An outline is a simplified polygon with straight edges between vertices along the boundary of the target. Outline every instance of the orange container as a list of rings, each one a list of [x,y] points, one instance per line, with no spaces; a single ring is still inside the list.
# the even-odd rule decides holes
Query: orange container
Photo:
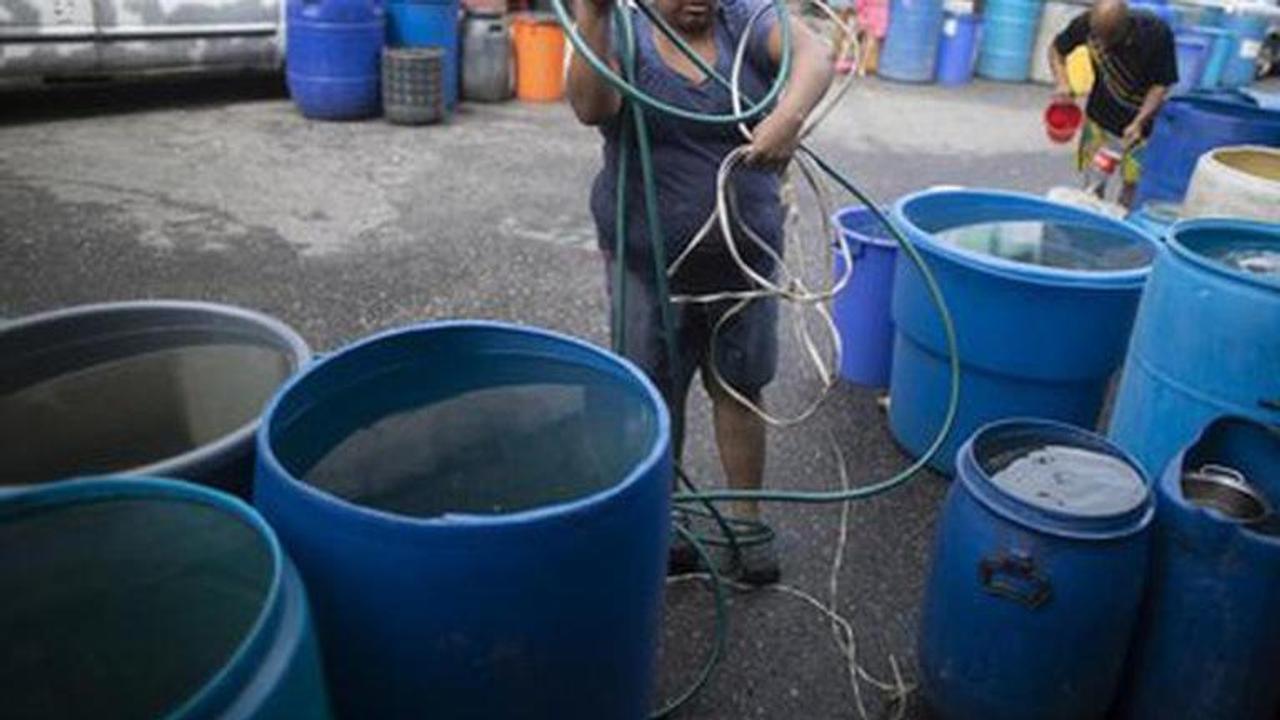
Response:
[[[519,100],[548,102],[560,100],[564,94],[565,34],[555,18],[546,14],[522,13],[513,17],[512,24],[516,65],[516,95]]]

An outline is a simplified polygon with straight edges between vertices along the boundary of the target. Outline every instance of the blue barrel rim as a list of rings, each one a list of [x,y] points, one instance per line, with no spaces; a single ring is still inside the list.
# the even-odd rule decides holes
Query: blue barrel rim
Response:
[[[870,216],[878,227],[883,224],[874,214],[870,208],[862,204],[856,204],[841,208],[831,215],[830,219],[836,228],[850,245],[862,244],[889,249],[898,249],[898,241],[892,237],[878,237],[865,234],[859,230],[850,229],[846,222],[856,216],[860,218]],[[882,213],[888,221],[891,210],[881,209]],[[885,227],[885,235],[889,232]]]
[[[260,312],[238,306],[211,302],[167,299],[93,303],[73,306],[22,317],[0,324],[0,333],[19,332],[41,324],[70,321],[103,313],[160,312],[179,311],[200,312],[257,325],[285,342],[279,348],[293,365],[290,377],[309,365],[315,357],[310,347],[297,331],[278,319]],[[237,428],[209,443],[201,445],[181,454],[161,459],[147,465],[120,471],[127,476],[166,476],[181,471],[182,466],[221,455],[252,439],[264,415],[259,414]]]
[[[252,528],[264,542],[270,558],[271,578],[258,614],[235,649],[201,687],[167,714],[166,718],[188,717],[195,713],[220,709],[217,697],[233,679],[238,670],[270,643],[269,629],[278,619],[284,591],[285,557],[283,549],[273,529],[256,509],[233,495],[187,481],[129,473],[123,474],[79,477],[53,483],[22,487],[0,495],[0,520],[28,511],[77,505],[92,502],[130,498],[145,499],[165,499],[207,506],[226,513]]]
[[[1159,243],[1123,221],[1026,193],[1000,190],[949,187],[924,189],[902,197],[893,205],[892,220],[901,228],[909,229],[905,236],[915,245],[933,252],[970,269],[1022,282],[1032,281],[1063,287],[1079,287],[1129,289],[1143,286],[1158,255]],[[1152,246],[1152,261],[1142,268],[1093,272],[1078,272],[1016,262],[988,255],[977,255],[937,242],[933,237],[933,231],[925,231],[908,218],[907,213],[914,204],[948,196],[953,197],[965,196],[974,201],[1016,202],[1037,205],[1052,212],[1055,220],[1077,220],[1096,225],[1101,225],[1118,234],[1126,235]]]
[[[488,320],[444,320],[419,323],[383,331],[356,341],[324,355],[284,383],[265,407],[257,432],[256,445],[258,462],[285,487],[311,503],[330,509],[343,509],[357,522],[393,527],[409,526],[444,531],[466,532],[479,528],[519,528],[575,515],[612,502],[629,491],[659,466],[670,451],[671,420],[665,401],[651,380],[631,361],[586,341],[560,332],[508,322]],[[342,498],[298,478],[283,466],[272,447],[271,428],[280,406],[301,384],[339,360],[378,344],[395,341],[405,335],[459,330],[484,330],[520,334],[568,346],[616,366],[631,381],[636,382],[645,399],[654,407],[656,422],[654,440],[648,454],[638,460],[623,478],[603,489],[569,500],[513,512],[489,515],[469,513],[451,513],[430,517],[416,517],[378,509]]]
[[[1268,239],[1280,249],[1280,224],[1229,218],[1199,218],[1177,221],[1167,231],[1167,245],[1182,259],[1219,276],[1246,283],[1252,286],[1272,291],[1280,289],[1280,278],[1234,270],[1221,263],[1206,257],[1186,244],[1185,234],[1203,231],[1214,232],[1236,232],[1242,235],[1263,239]]]
[[[955,476],[967,492],[987,509],[1002,518],[1033,531],[1076,540],[1111,540],[1125,537],[1141,532],[1152,522],[1156,511],[1155,495],[1151,481],[1143,467],[1130,453],[1102,435],[1064,422],[1039,418],[1013,417],[984,424],[963,443],[957,452]],[[1142,480],[1146,490],[1144,500],[1133,508],[1111,515],[1088,518],[1037,507],[1004,493],[991,482],[976,460],[975,443],[989,434],[1023,428],[1037,428],[1120,459],[1130,466]]]

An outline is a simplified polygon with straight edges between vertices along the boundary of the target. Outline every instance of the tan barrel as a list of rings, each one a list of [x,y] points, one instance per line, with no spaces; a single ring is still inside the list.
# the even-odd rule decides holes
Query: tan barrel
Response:
[[[1191,179],[1184,210],[1184,217],[1232,217],[1280,223],[1280,149],[1260,146],[1234,146],[1218,148],[1204,154],[1199,160]]]

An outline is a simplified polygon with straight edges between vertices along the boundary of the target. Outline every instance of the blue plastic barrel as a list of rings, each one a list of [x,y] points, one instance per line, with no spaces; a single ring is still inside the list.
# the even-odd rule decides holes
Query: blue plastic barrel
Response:
[[[954,86],[966,84],[971,81],[973,77],[982,24],[981,18],[973,13],[956,13],[948,11],[945,15],[937,62],[937,82],[945,86]]]
[[[1208,58],[1201,74],[1199,88],[1203,90],[1212,90],[1220,87],[1222,74],[1231,56],[1235,50],[1235,35],[1229,31],[1220,28],[1208,27],[1198,27],[1197,31],[1211,40],[1211,46]]]
[[[1271,21],[1270,16],[1255,12],[1234,10],[1226,13],[1221,26],[1234,35],[1233,51],[1228,57],[1220,78],[1221,85],[1229,88],[1246,86],[1255,82],[1257,71],[1257,59]]]
[[[460,6],[458,0],[388,0],[386,5],[387,13],[387,43],[393,47],[439,47],[445,50],[444,76],[446,105],[452,109],[458,101],[459,57],[459,39],[458,35]]]
[[[1155,240],[1163,241],[1171,228],[1179,219],[1180,207],[1175,205],[1159,202],[1149,202],[1132,211],[1126,216],[1126,221]]]
[[[1133,454],[1153,475],[1162,472],[1176,453],[1191,442],[1210,420],[1222,415],[1235,415],[1280,424],[1280,372],[1276,372],[1280,349],[1280,275],[1254,273],[1239,268],[1239,258],[1273,253],[1280,259],[1280,225],[1207,219],[1181,222],[1170,232],[1169,241],[1154,267],[1139,313],[1109,428],[1110,438]]]
[[[933,82],[938,49],[943,21],[943,0],[891,0],[887,35],[879,58],[878,73],[882,78],[904,82],[927,83]]]
[[[893,219],[923,255],[948,302],[957,335],[961,369],[960,406],[953,431],[931,465],[946,474],[959,444],[984,424],[1011,416],[1044,417],[1092,429],[1096,423],[1111,376],[1122,362],[1143,283],[1157,243],[1125,223],[1025,194],[968,189],[927,191],[903,198],[894,206]],[[948,348],[943,328],[921,273],[900,253],[894,285],[893,317],[896,327],[891,383],[890,428],[898,442],[912,455],[923,455],[941,427],[951,387]],[[991,223],[1011,224],[1012,233],[983,244],[950,240],[953,235],[991,227]]]
[[[355,119],[377,115],[380,111],[380,61],[385,32],[385,17],[379,0],[287,0],[286,37],[286,75],[290,94],[303,116],[316,119],[337,120]]]
[[[940,720],[1102,720],[1119,685],[1144,586],[1153,501],[1142,472],[1126,455],[1097,435],[1069,426],[1038,420],[1009,420],[983,427],[958,451],[956,474],[941,515],[923,604],[919,654],[922,690]]]
[[[1129,5],[1132,10],[1147,12],[1159,18],[1169,25],[1171,29],[1177,30],[1179,26],[1177,14],[1174,9],[1165,3],[1147,2],[1133,2]]]
[[[6,647],[0,655],[0,685],[7,717],[160,717],[187,720],[237,717],[263,719],[328,718],[329,710],[304,587],[272,531],[253,509],[231,496],[188,483],[129,476],[68,482],[0,494],[0,632]]]
[[[1179,31],[1176,37],[1176,53],[1178,80],[1172,91],[1178,93],[1188,92],[1200,86],[1202,76],[1211,52],[1213,42],[1211,38],[1194,30]]]
[[[669,417],[660,394],[634,365],[584,342],[535,329],[485,322],[444,322],[397,330],[362,341],[325,358],[291,381],[268,407],[261,426],[255,502],[277,531],[311,591],[332,696],[339,715],[352,718],[465,717],[646,718],[650,710],[666,563],[672,474]]]
[[[133,301],[71,307],[0,323],[0,438],[23,438],[24,442],[0,442],[0,486],[41,484],[80,475],[118,473],[175,477],[227,490],[248,498],[253,474],[254,439],[261,410],[290,374],[310,362],[311,352],[302,337],[278,320],[247,310],[218,304],[176,301]]]
[[[1144,153],[1144,168],[1135,199],[1138,204],[1150,200],[1182,202],[1196,163],[1202,154],[1219,146],[1251,144],[1280,146],[1280,111],[1262,109],[1254,105],[1211,98],[1187,96],[1172,98],[1166,102],[1158,117]]]
[[[980,76],[997,81],[1022,82],[1030,78],[1031,56],[1042,8],[1042,0],[988,0],[984,10],[984,28],[977,63],[977,72]]]
[[[1235,720],[1273,720],[1280,705],[1280,685],[1273,680],[1280,663],[1280,623],[1275,622],[1275,599],[1280,596],[1280,540],[1275,513],[1280,506],[1280,431],[1240,418],[1223,418],[1212,422],[1192,445],[1173,459],[1157,485],[1158,503],[1151,574],[1119,718],[1177,720],[1228,718]],[[1272,515],[1254,523],[1246,520],[1266,504]]]
[[[834,298],[834,317],[842,343],[841,377],[856,384],[877,388],[888,387],[892,360],[893,329],[890,311],[897,243],[869,208],[862,206],[853,206],[840,211],[832,220],[842,229],[853,260],[854,270],[848,286]],[[837,252],[835,259],[835,277],[844,275],[844,258]]]

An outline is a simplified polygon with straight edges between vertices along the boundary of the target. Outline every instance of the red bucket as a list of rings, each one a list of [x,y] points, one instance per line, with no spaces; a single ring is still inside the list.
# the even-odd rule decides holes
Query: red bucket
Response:
[[[1044,119],[1046,131],[1050,140],[1056,143],[1066,143],[1071,141],[1082,124],[1084,118],[1082,110],[1074,103],[1058,101],[1049,105],[1044,114]]]

